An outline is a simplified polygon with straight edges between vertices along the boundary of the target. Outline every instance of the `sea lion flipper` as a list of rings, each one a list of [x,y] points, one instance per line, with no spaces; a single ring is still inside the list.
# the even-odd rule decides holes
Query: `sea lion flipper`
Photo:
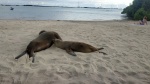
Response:
[[[35,59],[35,55],[33,54],[31,55],[32,59],[32,63],[34,63]]]
[[[35,60],[35,55],[33,55],[32,62],[33,64]]]
[[[74,56],[78,56],[70,49],[66,49],[66,52],[71,55]]]
[[[103,50],[105,48],[101,47],[103,48],[98,48],[98,50]]]
[[[32,51],[29,55],[29,58],[32,57],[32,62],[33,64],[35,60],[35,56],[33,52]]]
[[[21,57],[25,54],[26,54],[26,51],[23,52],[19,55],[15,57],[15,59],[19,59]]]
[[[102,53],[103,55],[107,55],[107,53],[99,51],[99,53]]]
[[[104,54],[102,55],[107,55],[107,53],[100,51],[98,52]],[[98,50],[103,50],[105,48],[101,47],[103,48],[98,48]]]

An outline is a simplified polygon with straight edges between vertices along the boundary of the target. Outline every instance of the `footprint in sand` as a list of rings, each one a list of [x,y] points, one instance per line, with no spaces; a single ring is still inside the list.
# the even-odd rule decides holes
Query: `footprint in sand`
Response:
[[[8,73],[12,71],[10,67],[6,67],[6,64],[5,66],[1,65],[0,66],[0,72],[4,72]]]
[[[107,72],[108,71],[107,68],[106,68],[102,66],[97,66],[99,72]]]
[[[62,78],[60,79],[69,79],[71,76],[70,77],[69,73],[63,72],[56,72],[56,74],[60,77]]]
[[[23,82],[25,82],[25,80],[27,80],[29,76],[29,72],[21,71],[16,71],[14,74],[14,79],[13,77],[14,83],[15,84],[19,84]]]
[[[128,72],[127,75],[130,76],[134,77],[135,78],[140,78],[140,77],[137,72]]]
[[[13,81],[12,77],[5,73],[0,73],[0,84],[15,84]],[[16,82],[16,84],[17,84],[17,83]],[[19,84],[19,83],[18,82],[18,84]]]
[[[116,72],[114,73],[124,78],[126,78],[127,77],[125,73],[117,71],[113,71]]]
[[[142,62],[138,62],[139,65],[149,71],[150,71],[150,66],[149,66]]]

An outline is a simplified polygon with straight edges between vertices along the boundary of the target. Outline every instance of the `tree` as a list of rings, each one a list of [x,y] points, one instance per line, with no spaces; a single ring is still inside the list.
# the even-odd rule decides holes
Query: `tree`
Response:
[[[142,20],[143,18],[143,16],[147,15],[146,10],[145,12],[144,8],[140,8],[134,15],[134,19],[137,20]]]
[[[126,7],[122,12],[122,14],[125,14],[126,13],[128,17],[132,18],[134,14],[133,13],[133,8],[131,4],[130,6]]]
[[[143,10],[150,11],[150,0],[144,0],[144,2],[142,6],[142,7],[145,9]]]
[[[147,16],[148,18],[149,21],[150,19],[150,0],[134,0],[132,4],[132,5],[129,6],[123,9],[122,14],[126,14],[127,16],[128,17],[135,20],[140,20],[142,17]]]

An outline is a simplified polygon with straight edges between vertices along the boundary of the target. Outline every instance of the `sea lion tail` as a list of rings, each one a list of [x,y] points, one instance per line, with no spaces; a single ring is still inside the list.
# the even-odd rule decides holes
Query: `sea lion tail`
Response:
[[[101,50],[105,48],[103,48],[98,48],[98,50]]]
[[[27,53],[26,49],[24,52],[23,52],[19,55],[14,58],[17,59],[18,59]]]
[[[104,54],[102,55],[107,55],[107,53],[100,51],[97,52]],[[98,50],[103,50],[105,48],[98,48]]]

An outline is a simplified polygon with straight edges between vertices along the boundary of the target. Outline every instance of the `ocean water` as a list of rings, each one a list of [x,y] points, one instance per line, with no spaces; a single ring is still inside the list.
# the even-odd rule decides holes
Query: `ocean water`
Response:
[[[28,20],[81,20],[85,21],[84,20],[94,21],[101,20],[99,21],[106,20],[120,20],[125,19],[121,16],[124,16],[121,14],[122,10],[123,9],[104,9],[88,8],[73,8],[57,7],[43,7],[27,6],[0,6],[0,19],[11,19]],[[15,10],[10,10],[10,7],[13,7],[14,9]]]

